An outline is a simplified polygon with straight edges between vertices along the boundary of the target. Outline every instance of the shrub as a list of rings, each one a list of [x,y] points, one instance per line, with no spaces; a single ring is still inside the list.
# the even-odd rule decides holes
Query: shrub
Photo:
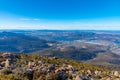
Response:
[[[5,69],[1,71],[2,74],[7,75],[12,73],[12,71],[8,69]]]

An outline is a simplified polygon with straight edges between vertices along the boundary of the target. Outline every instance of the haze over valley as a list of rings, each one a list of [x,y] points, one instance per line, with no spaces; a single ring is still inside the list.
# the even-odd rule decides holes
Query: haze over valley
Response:
[[[5,31],[1,31],[0,34],[0,52],[10,52],[15,53],[34,54],[39,54],[47,56],[50,56],[69,59],[74,60],[81,61],[89,63],[99,64],[103,65],[101,64],[114,64],[119,66],[120,56],[119,49],[120,51],[120,41],[119,36],[120,38],[120,32],[118,31],[94,31],[86,30],[82,31],[78,30],[40,30],[9,30]]]

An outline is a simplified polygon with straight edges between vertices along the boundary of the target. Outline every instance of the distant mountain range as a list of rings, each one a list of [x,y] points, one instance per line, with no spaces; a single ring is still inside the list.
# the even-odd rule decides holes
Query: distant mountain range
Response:
[[[68,59],[80,61],[90,63],[97,65],[97,64],[106,65],[118,65],[119,67],[120,57],[120,32],[118,31],[83,31],[73,30],[68,31],[62,30],[28,30],[30,31],[22,30],[9,30],[7,31],[0,31],[0,52],[5,52],[24,53],[28,53],[45,55],[50,56],[54,56],[62,58],[66,58]]]
[[[36,38],[38,37],[28,36],[20,33],[6,32],[1,32],[0,35],[0,51],[3,52],[11,52],[24,53],[28,53],[43,49],[43,48],[47,48],[50,47],[46,44],[50,41],[47,41],[42,39]]]

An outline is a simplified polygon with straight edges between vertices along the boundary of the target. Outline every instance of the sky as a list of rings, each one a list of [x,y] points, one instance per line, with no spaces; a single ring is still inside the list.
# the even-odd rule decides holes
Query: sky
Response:
[[[120,30],[120,0],[0,0],[0,29],[45,29],[70,30]]]

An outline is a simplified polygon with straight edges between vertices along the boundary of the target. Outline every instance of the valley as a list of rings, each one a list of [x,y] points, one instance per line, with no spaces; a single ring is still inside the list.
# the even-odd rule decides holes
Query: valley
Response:
[[[120,51],[120,32],[118,31],[93,31],[87,30],[83,31],[77,30],[10,30],[6,31],[1,31],[0,34],[0,52],[10,52],[15,53],[34,54],[39,54],[45,56],[50,56],[55,57],[53,56],[60,58],[64,58],[72,60],[80,61],[81,62],[90,63],[90,64],[102,66],[102,65],[107,66],[111,66],[110,69],[114,69],[112,68],[113,66],[111,65],[116,65],[117,66],[114,66],[115,71],[116,69],[119,70],[120,54],[119,49]]]

